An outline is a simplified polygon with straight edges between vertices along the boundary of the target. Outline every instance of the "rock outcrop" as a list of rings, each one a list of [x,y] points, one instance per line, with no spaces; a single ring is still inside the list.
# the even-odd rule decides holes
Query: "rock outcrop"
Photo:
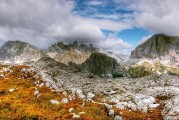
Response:
[[[62,42],[57,42],[57,43],[52,45],[52,46],[45,50],[44,51],[48,56],[52,58],[61,63],[63,63],[67,65],[71,62],[76,64],[80,64],[87,60],[92,52],[97,51],[98,49],[92,46],[94,45],[90,44],[88,45],[90,46],[88,46],[84,44],[80,44],[76,41],[73,42],[75,43],[69,44],[65,44]]]
[[[80,66],[81,69],[85,71],[89,72],[95,75],[102,76],[107,76],[120,77],[125,76],[124,72],[124,68],[113,58],[110,57],[105,54],[96,52],[95,52],[93,53],[92,53],[90,57],[83,63]]]
[[[144,57],[147,58],[167,58],[171,60],[171,61],[175,61],[178,60],[179,44],[179,37],[169,36],[162,34],[158,34],[156,35],[155,35],[150,38],[145,42],[139,45],[136,49],[131,52],[131,57],[129,58],[138,58],[136,59]]]
[[[47,56],[43,52],[39,50],[35,47],[25,42],[17,41],[8,41],[4,43],[0,48],[0,61],[3,62],[16,63],[20,63],[32,61],[36,61],[41,58],[45,56]]]
[[[76,50],[63,51],[65,52],[60,52],[57,54],[56,55],[54,58],[55,60],[61,63],[63,63],[67,65],[71,62],[76,64],[80,64],[87,60],[91,54],[92,53],[88,52],[84,53],[79,51],[75,49]]]

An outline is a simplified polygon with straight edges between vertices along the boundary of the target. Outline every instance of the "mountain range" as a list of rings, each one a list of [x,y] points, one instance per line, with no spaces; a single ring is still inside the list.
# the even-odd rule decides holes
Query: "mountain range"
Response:
[[[179,44],[178,37],[167,36],[163,34],[159,34],[153,36],[143,43],[137,46],[135,50],[131,52],[131,56],[118,54],[109,51],[105,51],[99,48],[95,48],[92,44],[87,45],[83,44],[80,44],[76,41],[70,44],[66,44],[62,42],[58,42],[52,45],[48,49],[40,50],[26,42],[16,41],[7,41],[0,48],[0,119],[56,119],[69,120],[73,119],[92,120],[111,120],[134,119],[145,119],[162,120],[179,119],[178,115],[179,105],[179,85],[178,78],[179,74],[178,57]]]
[[[60,63],[67,65],[72,65],[72,64],[76,66],[83,71],[87,71],[90,73],[97,74],[95,75],[119,74],[125,76],[123,71],[126,71],[125,67],[121,64],[128,64],[129,66],[130,62],[128,61],[136,61],[132,59],[137,59],[138,63],[141,59],[155,60],[156,59],[177,63],[179,58],[178,54],[179,48],[179,38],[177,37],[168,36],[163,34],[158,34],[153,36],[147,40],[143,43],[137,46],[136,49],[131,52],[131,55],[129,59],[128,55],[116,54],[114,52],[106,51],[103,50],[95,47],[94,48],[92,44],[87,45],[83,44],[79,44],[76,40],[72,43],[66,44],[62,42],[58,42],[52,45],[48,48],[43,50],[40,50],[33,46],[28,43],[19,41],[8,41],[3,44],[0,48],[0,60],[1,62],[10,63],[20,63],[37,61],[42,58],[47,57],[49,57],[54,60]],[[112,61],[114,62],[109,62]],[[121,67],[116,67],[119,66]]]

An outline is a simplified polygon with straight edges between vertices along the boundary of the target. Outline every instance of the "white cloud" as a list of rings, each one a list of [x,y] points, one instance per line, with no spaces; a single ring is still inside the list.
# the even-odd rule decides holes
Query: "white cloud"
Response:
[[[112,47],[117,44],[124,45],[126,44],[120,44],[121,41],[113,40],[116,44],[110,43],[109,40],[105,40],[105,38],[101,30],[103,29],[115,31],[120,31],[127,28],[131,27],[130,23],[120,22],[115,21],[111,20],[103,20],[81,17],[77,15],[73,15],[73,9],[75,4],[74,1],[58,0],[0,0],[0,44],[4,43],[4,41],[9,40],[20,40],[28,42],[40,48],[45,48],[49,46],[56,41],[63,40],[67,42],[71,42],[76,40],[82,43],[92,43],[97,45],[106,44],[106,46],[101,46],[106,49],[110,49],[109,44]],[[98,4],[100,3],[94,0],[91,4]]]
[[[106,4],[102,1],[92,0],[88,2],[85,4],[92,5],[101,5]]]
[[[119,38],[118,38],[116,34],[109,34],[105,41],[101,42],[103,43],[98,44],[98,46],[106,50],[115,52],[116,53],[122,53],[124,54],[129,53],[129,52],[132,47],[133,46],[123,40]]]
[[[163,33],[169,35],[179,35],[179,23],[178,25],[179,18],[179,14],[178,16],[179,10],[179,0],[113,0],[117,3],[126,7],[126,9],[132,10],[134,11],[133,16],[134,18],[133,25],[140,28],[141,27],[145,29],[148,29],[152,34]]]
[[[140,27],[143,27],[148,29],[154,33],[162,33],[170,35],[179,35],[179,23],[178,25],[179,18],[179,14],[178,16],[179,10],[179,1],[177,0],[140,0],[139,4],[134,5],[133,8],[137,10],[139,12],[135,15],[136,19],[136,25]]]
[[[82,19],[82,20],[88,22],[86,23],[92,24],[97,26],[101,29],[109,30],[119,32],[125,29],[129,29],[132,28],[131,23],[129,22],[117,21],[102,19],[88,18],[83,18],[85,17],[81,18],[83,17],[79,18]]]

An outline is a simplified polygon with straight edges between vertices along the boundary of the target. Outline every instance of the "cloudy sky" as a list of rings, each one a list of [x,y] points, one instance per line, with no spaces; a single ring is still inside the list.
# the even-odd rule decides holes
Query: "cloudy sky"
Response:
[[[5,41],[10,40],[20,40],[28,42],[34,45],[39,48],[43,49],[58,41],[64,41],[68,43],[76,40],[81,43],[85,43],[87,44],[92,43],[96,46],[102,48],[106,50],[114,51],[118,53],[128,53],[143,41],[144,41],[152,35],[159,33],[163,33],[169,35],[179,36],[179,0],[0,0],[0,45],[2,45]]]

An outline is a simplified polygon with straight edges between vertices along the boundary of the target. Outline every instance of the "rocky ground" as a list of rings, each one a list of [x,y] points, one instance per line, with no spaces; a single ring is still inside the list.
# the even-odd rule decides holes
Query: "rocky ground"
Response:
[[[103,78],[85,73],[80,72],[76,69],[68,67],[61,67],[64,65],[56,65],[56,67],[50,67],[52,62],[46,62],[42,61],[40,62],[35,62],[35,64],[31,64],[35,67],[39,69],[39,73],[38,73],[41,77],[45,85],[51,88],[56,91],[60,92],[64,91],[68,93],[69,92],[75,93],[80,98],[91,102],[97,104],[104,105],[109,113],[106,114],[113,116],[119,116],[119,119],[154,119],[152,120],[161,119],[169,120],[172,119],[179,119],[179,78],[177,75],[161,74],[153,74],[145,77],[137,78],[129,78],[125,77],[119,78],[113,78],[109,77],[107,78]],[[68,100],[72,98],[69,95],[67,99]]]

